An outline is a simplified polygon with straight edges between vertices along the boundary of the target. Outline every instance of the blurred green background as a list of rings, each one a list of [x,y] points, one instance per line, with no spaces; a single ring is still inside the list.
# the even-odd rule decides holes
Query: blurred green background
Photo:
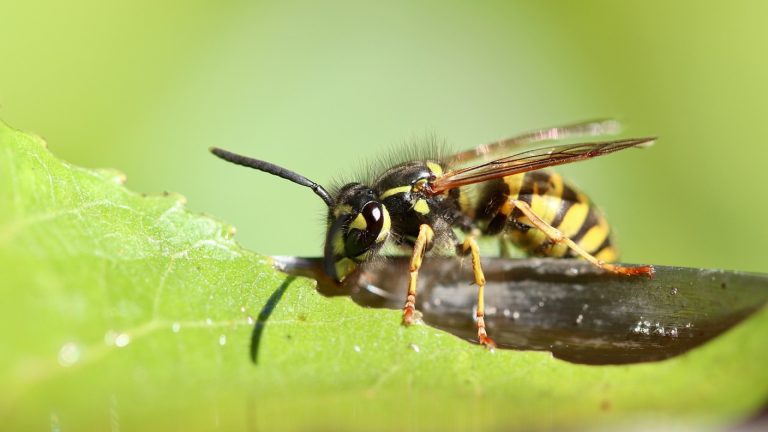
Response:
[[[240,243],[266,254],[319,255],[323,236],[323,203],[306,190],[268,176],[220,162],[207,153],[208,146],[217,145],[284,165],[324,184],[397,144],[425,133],[437,133],[458,150],[531,129],[599,117],[617,117],[627,125],[625,135],[658,135],[662,139],[651,150],[629,152],[561,169],[599,203],[615,226],[626,261],[768,272],[765,254],[768,174],[766,136],[761,127],[768,113],[768,32],[765,28],[768,4],[762,2],[676,3],[662,1],[500,2],[273,2],[145,1],[123,2],[1,1],[0,117],[12,126],[45,136],[55,154],[79,166],[116,168],[126,173],[130,189],[148,193],[175,191],[188,196],[190,209],[211,214],[237,226]]]

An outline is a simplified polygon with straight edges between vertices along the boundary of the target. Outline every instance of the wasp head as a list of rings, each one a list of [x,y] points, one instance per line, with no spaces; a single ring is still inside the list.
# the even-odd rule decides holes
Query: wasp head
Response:
[[[366,260],[378,251],[384,243],[390,232],[391,221],[388,211],[382,203],[377,201],[377,196],[371,188],[357,183],[351,183],[342,187],[334,198],[320,185],[295,172],[274,164],[234,153],[215,147],[209,150],[219,158],[235,164],[259,170],[309,188],[325,202],[329,209],[325,251],[325,269],[328,275],[341,282],[358,264]]]
[[[357,265],[367,260],[379,250],[386,240],[390,232],[391,220],[385,205],[377,201],[376,193],[370,188],[358,183],[351,183],[341,187],[334,200],[335,205],[329,208],[328,221],[328,228],[324,253],[326,274],[337,280],[341,281],[354,270]]]

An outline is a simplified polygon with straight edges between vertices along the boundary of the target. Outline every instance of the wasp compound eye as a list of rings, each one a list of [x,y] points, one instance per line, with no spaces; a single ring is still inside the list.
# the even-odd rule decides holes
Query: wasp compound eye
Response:
[[[386,210],[382,204],[374,201],[370,201],[364,205],[361,211],[350,224],[345,240],[345,253],[347,257],[353,258],[358,258],[367,252],[379,242],[383,240],[381,236],[386,224]]]
[[[362,208],[361,214],[365,220],[366,224],[366,231],[377,236],[383,228],[384,220],[382,205],[376,202],[369,202]]]

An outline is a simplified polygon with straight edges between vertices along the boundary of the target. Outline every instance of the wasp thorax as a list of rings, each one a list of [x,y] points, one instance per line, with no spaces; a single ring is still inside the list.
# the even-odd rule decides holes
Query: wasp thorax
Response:
[[[331,276],[340,281],[344,279],[358,264],[364,261],[384,244],[390,231],[390,219],[389,214],[385,206],[377,200],[376,193],[369,187],[356,183],[351,183],[341,188],[335,199],[335,205],[329,210],[328,227],[325,250],[325,260],[326,272]]]

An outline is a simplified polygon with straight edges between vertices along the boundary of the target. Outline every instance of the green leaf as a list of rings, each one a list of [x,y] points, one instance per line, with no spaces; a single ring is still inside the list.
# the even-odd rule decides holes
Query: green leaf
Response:
[[[7,430],[37,429],[72,430],[119,430],[216,429],[231,430],[490,429],[615,426],[628,424],[720,427],[742,421],[768,399],[768,368],[764,367],[768,313],[765,309],[724,335],[681,356],[660,362],[618,366],[582,366],[553,358],[548,352],[489,351],[426,325],[402,328],[398,311],[361,308],[345,297],[327,298],[316,293],[312,280],[288,278],[272,269],[268,259],[240,248],[232,238],[233,229],[214,219],[186,212],[181,196],[144,197],[124,189],[119,173],[76,168],[53,157],[40,139],[0,125],[0,254],[2,317],[0,356],[0,421]],[[251,336],[259,335],[257,364],[250,360]]]

